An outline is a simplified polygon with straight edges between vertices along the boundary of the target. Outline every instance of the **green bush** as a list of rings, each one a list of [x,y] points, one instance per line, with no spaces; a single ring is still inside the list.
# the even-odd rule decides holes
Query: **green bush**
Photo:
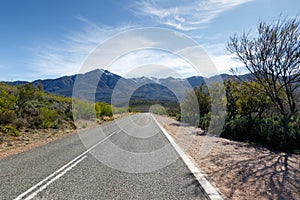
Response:
[[[118,107],[112,106],[112,113],[115,114],[120,114],[130,112],[132,112],[132,108],[130,108],[130,107],[126,109],[126,107]]]
[[[10,124],[14,123],[17,119],[17,116],[13,110],[7,110],[3,112],[0,116],[0,123],[3,124]]]
[[[58,114],[56,110],[52,110],[50,109],[46,106],[39,108],[39,115],[40,125],[39,127],[44,129],[51,128],[57,128],[58,118]]]
[[[210,124],[211,116],[211,112],[204,114],[204,116],[202,117],[200,117],[199,123],[199,127],[205,130],[208,130]]]
[[[73,105],[73,113],[76,121],[78,119],[91,120],[95,118],[94,114],[95,112],[95,105],[88,101],[80,100],[75,99]]]
[[[35,129],[44,128],[60,128],[59,120],[66,124],[72,124],[72,102],[70,98],[60,97],[55,95],[49,94],[45,94],[41,89],[41,87],[36,88],[31,84],[27,84],[16,87],[12,86],[8,86],[4,84],[0,84],[0,107],[4,109],[3,113],[0,108],[0,120],[2,124],[7,125],[11,124],[18,129],[23,128],[31,128]],[[62,123],[61,126],[65,126]]]
[[[237,118],[230,120],[226,121],[221,136],[227,138],[235,140],[246,140],[246,134],[248,134],[249,130],[248,125],[248,121],[245,119],[247,118]]]
[[[112,117],[113,115],[112,106],[103,102],[96,102],[95,105],[95,109],[97,118],[103,118],[105,116]],[[121,111],[116,108],[114,108],[116,112]]]
[[[5,134],[16,137],[19,136],[19,131],[14,127],[10,125],[5,125],[7,126],[0,126],[0,131],[4,133]]]
[[[226,122],[221,136],[227,138],[239,141],[244,141],[259,144],[267,147],[274,150],[280,150],[284,151],[295,152],[300,150],[300,127],[299,123],[295,122],[288,125],[288,132],[283,127],[282,122],[276,119],[272,118],[256,119],[242,117],[229,120]]]

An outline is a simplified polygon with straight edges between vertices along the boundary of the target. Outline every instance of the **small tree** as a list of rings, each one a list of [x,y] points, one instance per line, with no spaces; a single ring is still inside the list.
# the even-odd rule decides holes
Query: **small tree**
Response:
[[[289,122],[294,119],[295,114],[298,112],[297,107],[297,101],[296,97],[297,89],[300,85],[300,70],[299,66],[300,62],[300,22],[298,17],[291,19],[280,19],[274,23],[268,23],[262,22],[258,24],[257,28],[258,32],[256,37],[251,37],[247,34],[244,33],[241,37],[234,35],[227,44],[227,48],[231,53],[235,54],[240,61],[242,61],[245,66],[254,77],[256,82],[261,85],[266,95],[270,98],[276,109],[282,116],[282,121],[285,127],[287,128]]]
[[[250,118],[256,118],[261,119],[263,118],[263,114],[270,106],[269,98],[265,96],[265,94],[262,89],[260,84],[256,82],[252,81],[246,82],[238,82],[234,80],[229,80],[225,82],[227,94],[227,107],[228,115],[229,119],[233,119],[236,117],[240,117],[242,116]]]
[[[198,127],[199,123],[200,116],[199,109],[199,104],[197,96],[196,95],[197,89],[195,86],[194,90],[186,92],[185,97],[180,107],[181,107],[181,121]]]
[[[190,123],[190,124],[198,127],[204,124],[209,124],[202,121],[205,119],[207,119],[211,116],[207,116],[211,110],[211,100],[208,87],[204,84],[202,84],[202,85],[198,87],[193,87],[195,88],[191,91],[187,91],[185,95],[184,101],[181,104],[182,113],[181,120],[184,122]]]

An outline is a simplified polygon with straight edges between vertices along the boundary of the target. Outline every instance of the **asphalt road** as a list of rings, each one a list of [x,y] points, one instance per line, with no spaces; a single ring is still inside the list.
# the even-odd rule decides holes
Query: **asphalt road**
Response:
[[[79,133],[34,149],[9,157],[0,161],[0,199],[206,199],[198,183],[163,134],[150,114],[137,114],[132,116],[128,116],[100,126]]]

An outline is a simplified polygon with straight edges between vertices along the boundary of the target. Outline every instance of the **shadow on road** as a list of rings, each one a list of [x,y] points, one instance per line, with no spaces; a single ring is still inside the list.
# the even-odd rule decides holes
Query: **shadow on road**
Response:
[[[207,195],[204,191],[204,190],[197,180],[195,178],[193,174],[194,173],[187,173],[185,174],[185,178],[186,178],[190,180],[194,180],[190,182],[186,187],[187,188],[192,188],[193,190],[193,191],[192,195],[195,197],[200,197],[198,198],[203,199],[203,193],[206,198],[207,196]]]

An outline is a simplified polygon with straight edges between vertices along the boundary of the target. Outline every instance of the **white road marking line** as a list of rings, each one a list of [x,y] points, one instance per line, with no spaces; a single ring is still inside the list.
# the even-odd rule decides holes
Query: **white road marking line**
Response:
[[[30,200],[36,196],[37,194],[45,189],[52,183],[56,180],[63,176],[65,174],[69,171],[84,159],[88,157],[86,155],[82,157],[82,158],[78,160],[66,169],[64,170],[52,179],[51,179],[47,182],[41,187],[37,190],[29,195],[29,196],[24,199],[25,200]]]
[[[211,200],[223,200],[223,199],[217,191],[204,176],[199,168],[193,159],[182,150],[181,148],[168,133],[159,123],[153,115],[151,114],[152,117],[163,133],[169,141],[173,146],[184,162],[189,169],[193,174],[198,182],[202,187],[205,191],[208,196]]]
[[[108,136],[97,143],[75,158],[60,168],[53,173],[48,176],[38,183],[30,188],[26,191],[24,192],[14,199],[15,200],[20,200],[22,199],[30,193],[36,189],[41,186],[47,181],[53,177],[57,176],[58,174],[70,165],[75,162],[90,151],[103,142],[108,139],[113,135],[120,132],[122,130],[118,130],[116,131],[115,131]]]

